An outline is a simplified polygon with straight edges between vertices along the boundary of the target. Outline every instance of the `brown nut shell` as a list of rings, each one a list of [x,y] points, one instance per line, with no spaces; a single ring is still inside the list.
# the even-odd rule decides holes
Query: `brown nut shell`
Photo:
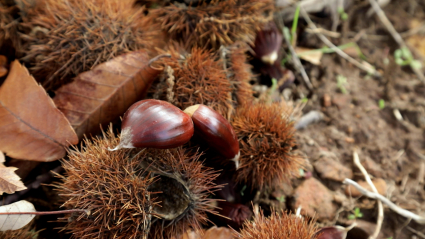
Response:
[[[184,112],[192,117],[193,122],[196,130],[196,134],[200,136],[213,148],[228,159],[232,159],[236,164],[239,156],[239,143],[236,135],[233,128],[227,120],[221,115],[206,105],[199,104],[197,105],[191,106],[185,109]]]
[[[178,147],[188,142],[193,135],[194,131],[193,123],[190,117],[178,108],[175,106],[167,102],[159,100],[147,99],[135,103],[128,109],[124,115],[121,130],[120,143],[114,150],[122,148],[154,148],[165,149]]]

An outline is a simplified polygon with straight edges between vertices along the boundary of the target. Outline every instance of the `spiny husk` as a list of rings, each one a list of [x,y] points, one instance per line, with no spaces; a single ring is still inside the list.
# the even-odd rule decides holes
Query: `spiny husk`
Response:
[[[165,100],[183,109],[196,104],[203,104],[209,106],[225,117],[229,117],[233,112],[233,105],[231,93],[232,91],[232,84],[226,77],[223,63],[218,56],[210,51],[194,47],[190,52],[180,47],[170,48],[171,58],[164,58],[163,63],[171,68],[171,71],[164,75],[163,79],[153,89],[153,97],[157,99]]]
[[[262,239],[266,238],[281,239],[313,239],[317,238],[315,234],[318,230],[314,220],[307,222],[304,218],[293,215],[287,213],[282,211],[281,213],[273,212],[269,217],[265,217],[263,213],[261,212],[256,215],[253,221],[248,221],[243,225],[243,229],[239,233],[234,231],[234,235],[238,238],[247,239]]]
[[[69,160],[63,161],[63,167],[66,172],[65,176],[60,176],[64,182],[57,186],[60,195],[66,200],[62,207],[69,209],[85,209],[90,210],[90,216],[82,215],[77,216],[67,215],[61,220],[69,222],[64,228],[72,233],[74,238],[120,238],[124,239],[135,238],[146,238],[150,227],[152,208],[155,204],[151,200],[151,194],[147,189],[154,179],[147,175],[142,175],[143,171],[136,160],[130,160],[131,156],[127,150],[109,151],[108,148],[112,148],[119,143],[119,139],[114,137],[113,133],[109,132],[103,139],[97,138],[92,141],[86,140],[85,145],[80,152],[76,149],[69,154]]]
[[[221,54],[225,56],[226,68],[227,68],[226,72],[228,79],[230,79],[234,89],[235,89],[232,93],[233,100],[240,106],[246,104],[250,104],[254,100],[252,87],[250,83],[251,80],[255,80],[256,78],[252,72],[252,66],[248,63],[247,54],[245,53],[248,49],[247,45],[242,43],[237,43],[227,48],[222,48]]]
[[[141,49],[153,49],[161,44],[162,36],[159,30],[143,12],[144,8],[133,8],[134,0],[86,0],[82,1],[68,0],[45,0],[39,1],[28,17],[24,18],[23,24],[30,32],[22,37],[27,41],[21,52],[26,55],[22,58],[30,67],[30,71],[47,89],[56,88],[80,73],[91,69],[95,66],[109,60],[118,55],[131,51]]]
[[[183,109],[196,104],[203,104],[209,106],[229,120],[234,113],[234,107],[244,102],[249,102],[253,100],[253,95],[249,81],[254,77],[251,71],[251,68],[247,61],[244,44],[236,44],[228,48],[223,48],[217,53],[212,53],[211,51],[195,47],[189,52],[183,48],[178,46],[170,49],[171,58],[164,58],[163,63],[170,68],[162,77],[156,86],[152,87],[151,92],[154,98],[168,101]]]
[[[203,47],[208,46],[217,49],[222,45],[230,45],[238,41],[252,43],[255,37],[255,33],[262,24],[271,20],[274,7],[274,1],[270,0],[214,0],[201,3],[196,6],[181,4],[173,4],[169,6],[151,10],[154,17],[164,30],[167,31],[171,38],[186,44],[186,46],[199,46]]]
[[[7,2],[0,2],[0,49],[4,43],[9,40],[11,41],[11,45],[16,49],[20,47],[20,40],[18,34],[18,22],[13,18],[12,14],[16,13],[19,9],[15,6],[8,5]]]
[[[206,212],[215,214],[213,205],[216,200],[209,197],[213,192],[218,190],[221,186],[216,185],[213,181],[218,177],[218,173],[210,168],[205,168],[199,160],[200,154],[191,152],[180,148],[166,150],[148,149],[139,157],[144,158],[144,162],[150,165],[147,170],[154,174],[162,175],[176,179],[185,189],[190,202],[188,206],[180,216],[172,220],[167,220],[163,219],[157,220],[152,224],[151,233],[149,238],[170,238],[181,235],[188,230],[201,231],[201,224],[206,224],[208,220]],[[163,191],[176,192],[171,188],[164,186]]]
[[[240,150],[241,154],[239,159],[240,167],[237,171],[236,180],[247,184],[253,188],[257,188],[261,189],[265,186],[269,187],[273,185],[273,180],[288,180],[299,173],[299,169],[303,167],[304,159],[293,149],[296,145],[294,134],[295,130],[290,119],[290,109],[278,103],[269,104],[257,103],[247,106],[238,108],[232,122],[232,125],[238,137],[240,144]]]
[[[38,236],[39,231],[35,231],[34,225],[34,221],[28,224],[24,227],[18,230],[16,230],[10,231],[12,230],[5,231],[1,231],[0,234],[0,239],[37,239],[39,235]]]

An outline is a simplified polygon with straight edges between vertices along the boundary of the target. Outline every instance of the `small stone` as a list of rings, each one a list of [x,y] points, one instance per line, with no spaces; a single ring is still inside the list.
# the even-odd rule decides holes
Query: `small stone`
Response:
[[[321,178],[329,179],[342,182],[345,178],[350,178],[350,180],[353,176],[353,173],[351,169],[343,165],[339,162],[330,157],[322,156],[316,161],[313,165],[315,169],[320,175]]]
[[[335,95],[332,99],[332,103],[335,105],[340,109],[346,106],[349,102],[350,101],[349,96],[345,95]]]
[[[328,107],[332,105],[330,104],[332,104],[330,95],[325,93],[323,96],[323,105],[324,107]]]
[[[347,143],[354,143],[355,141],[355,139],[351,137],[346,137],[345,140]]]
[[[381,166],[368,156],[364,156],[366,157],[362,157],[361,163],[365,168],[367,172],[375,177],[380,178],[378,177],[383,177],[383,171]]]
[[[347,200],[346,194],[345,196],[342,192],[338,191],[336,193],[335,191],[334,197],[334,201],[340,204],[343,204],[348,201]]]
[[[304,181],[295,191],[294,196],[294,202],[292,206],[292,210],[295,211],[300,207],[302,208],[301,213],[310,217],[314,217],[318,220],[332,220],[335,216],[337,207],[333,203],[333,195],[331,191],[315,178],[309,178]]]
[[[377,179],[373,179],[372,181],[376,188],[379,194],[384,195],[385,195],[387,188],[386,182],[383,179],[379,178],[375,178]],[[346,188],[345,193],[347,196],[358,197],[362,195],[357,189],[350,185],[347,187]],[[359,181],[358,184],[362,187],[372,192],[372,190],[368,183],[364,181]]]

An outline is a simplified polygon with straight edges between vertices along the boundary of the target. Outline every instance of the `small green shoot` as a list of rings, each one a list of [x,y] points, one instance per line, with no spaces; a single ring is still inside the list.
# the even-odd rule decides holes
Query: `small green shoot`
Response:
[[[422,65],[420,61],[414,59],[412,54],[408,48],[407,47],[403,47],[401,48],[396,50],[394,53],[395,62],[399,65],[401,66],[405,66],[408,65],[413,68],[418,69],[422,68]]]
[[[301,99],[302,104],[303,103],[307,103],[308,102],[308,98],[306,97],[305,97]]]
[[[348,92],[345,87],[345,86],[347,83],[347,78],[341,75],[338,75],[337,78],[337,86],[341,92],[341,93],[345,94],[349,93]]]
[[[378,103],[380,109],[384,109],[385,107],[385,100],[381,99],[380,99]]]
[[[296,36],[296,31],[298,23],[299,16],[300,10],[300,5],[297,5],[297,7],[295,11],[293,22],[291,30],[291,38],[288,39],[291,39],[291,45],[294,46],[295,46],[297,35]]]
[[[340,7],[338,8],[338,12],[340,16],[341,20],[346,21],[348,19],[348,15],[344,10],[344,8]]]
[[[241,190],[240,192],[241,196],[244,196],[244,191],[245,191],[247,187],[248,186],[244,185]]]
[[[363,215],[360,210],[360,208],[356,207],[354,210],[354,214],[350,214],[348,217],[348,219],[353,220],[357,218],[359,218],[363,217]]]
[[[285,196],[283,195],[281,196],[277,198],[276,198],[280,203],[284,203],[285,201]]]
[[[292,56],[291,54],[287,54],[286,57],[281,60],[281,65],[283,66],[288,62],[291,60]]]

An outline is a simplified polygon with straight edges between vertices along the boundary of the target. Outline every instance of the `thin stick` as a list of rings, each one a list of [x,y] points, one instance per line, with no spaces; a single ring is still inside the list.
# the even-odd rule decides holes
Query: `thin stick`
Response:
[[[299,70],[306,85],[309,90],[313,90],[313,87],[307,74],[303,66],[302,65],[300,60],[297,54],[292,46],[289,38],[285,32],[283,32],[284,38],[287,45],[290,51],[296,68]]]
[[[399,207],[390,201],[390,200],[383,196],[377,193],[371,192],[362,187],[358,184],[352,180],[346,178],[343,182],[344,184],[348,184],[353,186],[354,187],[361,193],[365,196],[370,198],[379,200],[383,203],[385,204],[391,209],[397,213],[407,218],[410,218],[415,221],[419,224],[425,225],[425,218],[406,210]]]
[[[67,213],[82,212],[88,214],[86,215],[90,215],[90,211],[89,210],[81,209],[72,209],[68,210],[51,211],[41,212],[0,212],[0,215],[18,215],[22,214],[39,215],[47,215],[62,214]]]
[[[360,162],[359,157],[356,151],[354,151],[353,154],[353,160],[356,165],[360,170],[364,176],[366,180],[366,181],[370,186],[373,192],[378,194],[378,192],[369,175],[365,168],[364,168]],[[381,229],[384,217],[383,208],[382,202],[378,200],[378,214],[377,225],[374,232],[374,233],[368,238],[373,239],[377,238]]]
[[[422,232],[417,231],[410,227],[407,227],[408,230],[414,233],[420,237],[425,239],[425,234],[421,233]]]
[[[368,64],[363,64],[354,59],[340,49],[336,46],[322,34],[316,30],[318,30],[317,26],[312,22],[312,21],[304,9],[301,6],[301,13],[308,24],[310,28],[314,30],[316,35],[323,41],[323,43],[332,49],[338,54],[345,59],[359,68],[377,77],[381,77],[381,74],[374,69],[368,62],[364,62]]]
[[[409,49],[404,41],[400,35],[395,29],[382,10],[376,0],[369,0],[369,2],[379,18],[384,25],[397,43],[399,44],[401,48],[404,48]],[[415,73],[420,80],[424,82],[425,81],[425,77],[422,71],[419,69],[411,66],[411,68]]]

